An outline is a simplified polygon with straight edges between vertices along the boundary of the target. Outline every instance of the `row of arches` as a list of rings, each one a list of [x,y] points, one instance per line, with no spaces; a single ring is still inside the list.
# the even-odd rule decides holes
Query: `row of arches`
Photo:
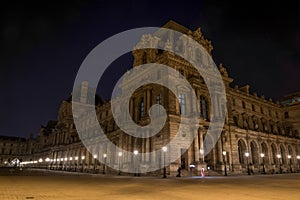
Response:
[[[240,164],[247,164],[247,158],[250,163],[251,164],[255,165],[264,164],[274,165],[283,164],[289,164],[287,159],[290,159],[291,164],[295,164],[296,162],[296,152],[292,146],[290,145],[284,146],[286,145],[282,144],[276,145],[274,142],[269,145],[265,142],[260,143],[260,144],[255,141],[254,140],[249,142],[249,146],[243,139],[239,139],[241,140],[238,140],[238,152],[239,160]],[[249,152],[249,158],[248,158],[244,155]],[[290,157],[292,158],[288,158],[288,155],[292,156]]]

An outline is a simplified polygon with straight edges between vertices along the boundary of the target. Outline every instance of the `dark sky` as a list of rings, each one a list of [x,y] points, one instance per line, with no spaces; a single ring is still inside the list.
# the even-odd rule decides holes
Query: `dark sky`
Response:
[[[244,1],[229,3],[229,1],[219,2],[213,0],[201,1],[158,1],[154,0],[144,1],[70,1],[48,1],[9,1],[0,5],[0,82],[1,86],[0,101],[0,135],[22,136],[27,137],[31,131],[35,136],[40,126],[46,124],[48,120],[57,118],[57,112],[62,100],[67,99],[71,92],[76,73],[85,57],[100,42],[113,35],[132,28],[151,26],[161,26],[171,19],[192,29],[200,26],[205,36],[212,41],[214,47],[213,54],[214,60],[218,65],[221,61],[237,84],[241,86],[247,84],[260,95],[277,99],[286,94],[300,90],[300,13],[297,6],[289,1],[281,1],[266,3],[251,1]],[[109,77],[117,77],[124,73],[130,67],[129,58],[117,60],[110,68]],[[108,99],[111,84],[107,84],[108,78],[102,86],[101,95]]]

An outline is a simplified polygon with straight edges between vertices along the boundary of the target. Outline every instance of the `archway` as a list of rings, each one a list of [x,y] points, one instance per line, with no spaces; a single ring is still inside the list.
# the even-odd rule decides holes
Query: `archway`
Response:
[[[263,164],[269,163],[269,156],[267,144],[266,144],[264,141],[261,145],[262,152],[264,155],[263,161],[266,162]]]
[[[238,146],[239,160],[240,164],[246,164],[245,157],[244,157],[246,152],[247,152],[246,144],[241,138],[238,142]]]
[[[286,153],[285,149],[283,145],[280,145],[280,151],[282,164],[286,164],[287,163],[286,160]]]
[[[259,153],[257,144],[253,141],[251,141],[250,146],[251,150],[252,164],[257,165],[259,162]]]
[[[273,166],[274,164],[278,164],[276,157],[277,155],[277,149],[274,143],[273,145],[272,143],[271,147],[272,155],[271,153],[272,157],[272,162]]]

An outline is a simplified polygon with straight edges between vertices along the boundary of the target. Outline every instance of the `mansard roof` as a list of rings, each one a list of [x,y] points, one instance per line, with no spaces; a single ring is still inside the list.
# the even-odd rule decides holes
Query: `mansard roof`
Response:
[[[4,140],[15,141],[20,141],[18,140],[22,141],[26,141],[26,139],[22,137],[10,136],[0,135],[0,140]]]

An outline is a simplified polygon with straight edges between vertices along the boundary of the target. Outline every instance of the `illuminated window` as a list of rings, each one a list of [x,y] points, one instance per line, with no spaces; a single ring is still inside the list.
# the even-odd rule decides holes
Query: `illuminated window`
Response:
[[[186,113],[186,106],[185,95],[181,93],[179,95],[180,112],[180,114],[185,115]]]
[[[139,112],[140,116],[139,114],[140,118],[144,117],[144,101],[142,97],[140,104],[140,114]]]

